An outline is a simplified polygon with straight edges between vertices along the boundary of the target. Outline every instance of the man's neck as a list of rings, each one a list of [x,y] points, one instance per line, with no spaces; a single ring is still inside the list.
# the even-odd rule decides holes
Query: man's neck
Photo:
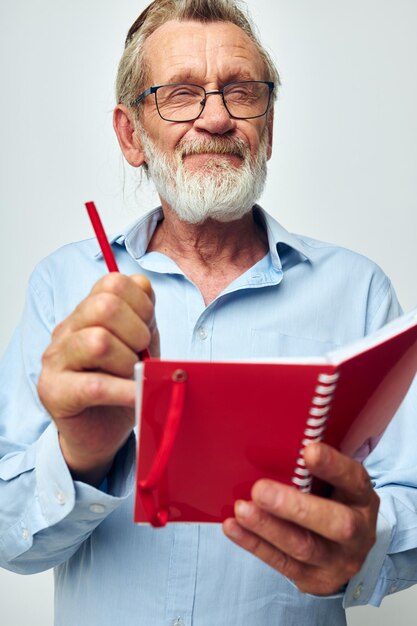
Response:
[[[233,281],[251,267],[265,255],[268,249],[267,237],[265,231],[255,220],[252,212],[233,222],[220,222],[210,219],[201,224],[189,224],[180,220],[176,214],[170,207],[164,206],[164,219],[158,226],[148,246],[148,251],[158,251],[168,256],[175,261],[185,274],[200,290],[207,306]]]

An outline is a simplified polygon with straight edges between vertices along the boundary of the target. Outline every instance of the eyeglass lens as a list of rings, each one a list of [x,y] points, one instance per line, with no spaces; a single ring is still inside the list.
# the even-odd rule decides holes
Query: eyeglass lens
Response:
[[[202,87],[195,85],[182,84],[178,85],[168,85],[159,87],[156,93],[156,101],[160,116],[169,121],[190,121],[197,118],[204,107],[206,96],[206,91]],[[265,83],[253,81],[234,83],[226,86],[223,91],[224,102],[229,114],[233,117],[245,119],[264,115],[268,107],[269,99],[269,86]]]

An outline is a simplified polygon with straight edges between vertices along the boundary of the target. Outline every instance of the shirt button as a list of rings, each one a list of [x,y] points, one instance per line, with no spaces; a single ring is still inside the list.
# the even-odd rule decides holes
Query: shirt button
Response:
[[[397,586],[395,583],[391,585],[388,591],[389,594],[395,593],[397,590]]]
[[[198,335],[201,340],[205,340],[206,339],[208,335],[207,331],[205,327],[200,327],[198,330]]]
[[[361,582],[355,589],[353,593],[353,599],[357,600],[358,599],[359,599],[362,593],[363,588],[363,584]]]
[[[106,507],[100,504],[92,504],[89,506],[89,510],[93,513],[99,514],[104,513]]]
[[[55,495],[55,497],[57,501],[60,505],[64,505],[66,502],[66,498],[64,492],[60,490],[58,490]]]
[[[24,540],[28,540],[29,536],[29,532],[27,528],[23,528],[21,533],[22,537]]]
[[[185,626],[185,623],[180,616],[173,621],[173,625],[171,626]]]

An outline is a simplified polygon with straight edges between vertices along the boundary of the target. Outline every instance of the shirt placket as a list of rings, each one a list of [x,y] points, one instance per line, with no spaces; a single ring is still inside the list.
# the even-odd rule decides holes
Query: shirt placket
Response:
[[[166,601],[166,626],[193,626],[193,612],[195,591],[196,585],[200,527],[196,524],[179,524],[174,526],[168,574]]]

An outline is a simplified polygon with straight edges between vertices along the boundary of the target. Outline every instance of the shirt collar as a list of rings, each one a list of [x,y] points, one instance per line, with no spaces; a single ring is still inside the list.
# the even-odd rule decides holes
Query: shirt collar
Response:
[[[133,258],[138,259],[144,255],[157,225],[157,223],[163,219],[163,211],[161,206],[160,206],[148,212],[119,232],[112,235],[109,240],[110,245],[117,244],[125,247],[128,252]],[[102,253],[97,241],[94,250],[94,255],[97,259],[102,257]]]
[[[258,205],[254,205],[255,219],[258,219],[265,229],[267,234],[270,253],[273,266],[277,269],[287,269],[300,262],[311,260],[311,252],[301,239],[287,231],[282,225],[263,209]]]
[[[255,216],[266,230],[271,258],[273,266],[279,270],[287,268],[307,260],[311,260],[311,251],[300,238],[289,232],[277,221],[258,205],[254,205]],[[133,223],[129,225],[122,231],[111,236],[109,240],[110,245],[116,244],[125,247],[130,256],[136,260],[141,258],[146,252],[150,240],[159,221],[163,220],[163,211],[161,205],[145,214]],[[102,255],[98,242],[94,249],[94,256],[99,259]]]

